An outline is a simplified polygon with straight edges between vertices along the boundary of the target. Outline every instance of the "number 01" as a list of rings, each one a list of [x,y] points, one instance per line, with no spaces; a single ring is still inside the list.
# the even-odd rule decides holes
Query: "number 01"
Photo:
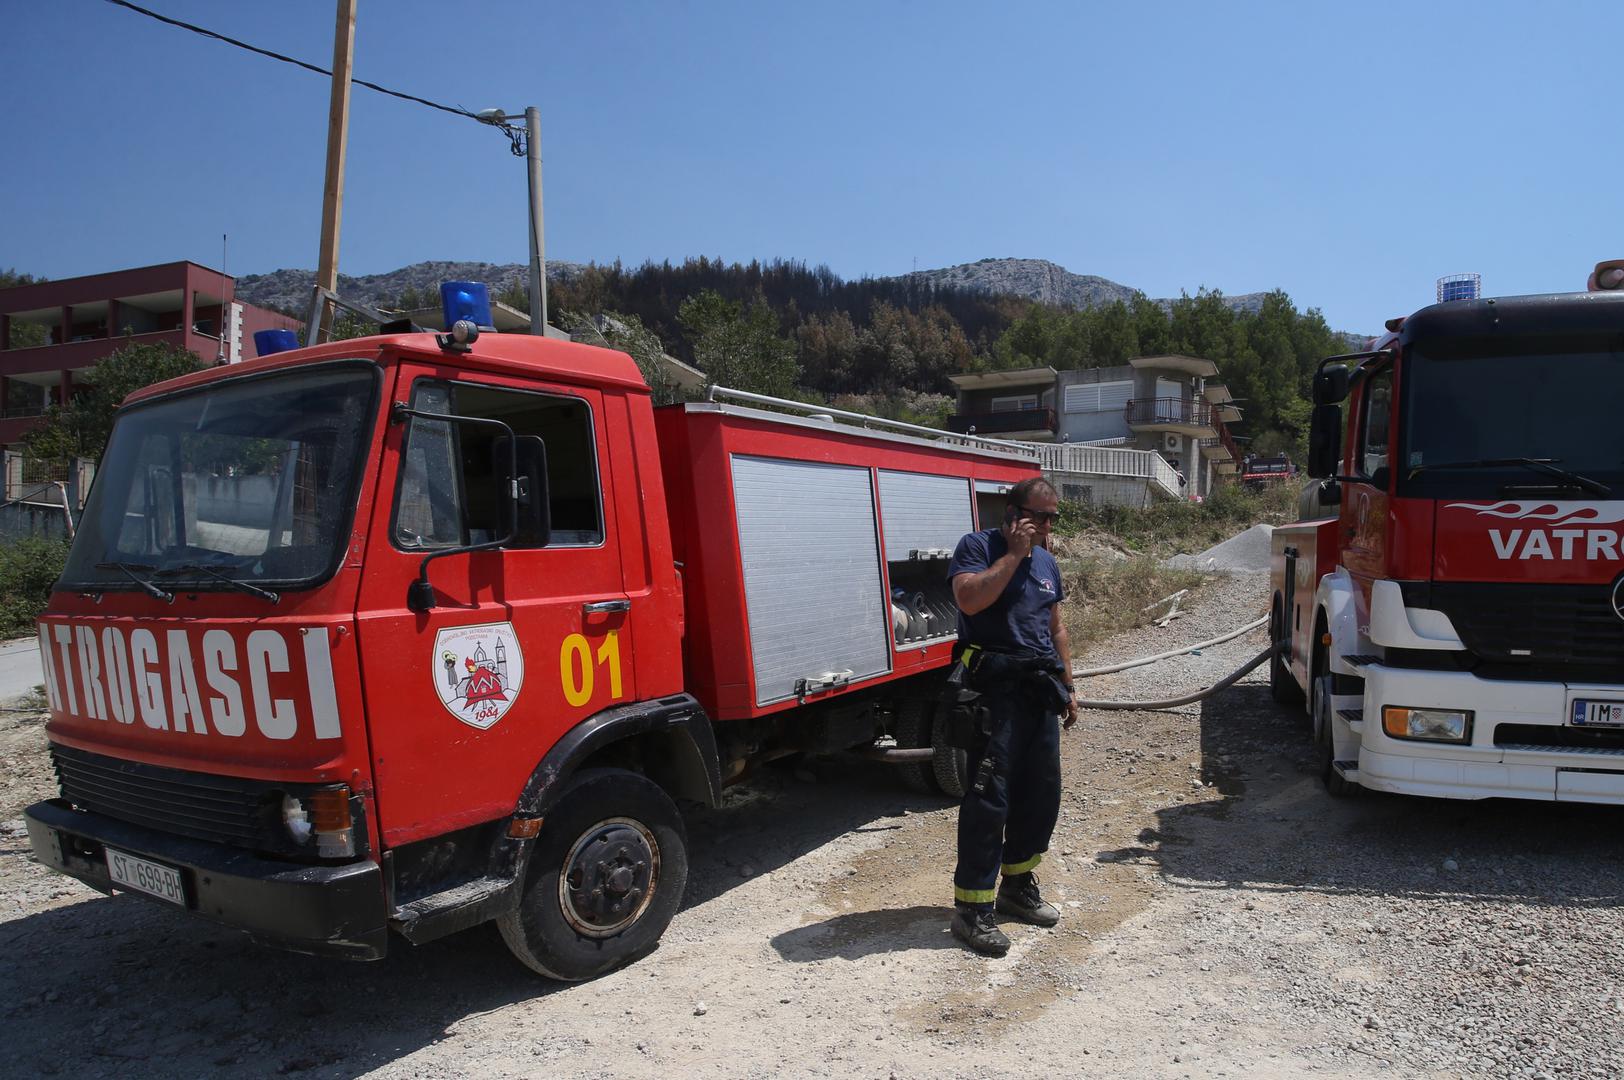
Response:
[[[560,657],[560,682],[567,702],[572,706],[582,706],[590,701],[594,693],[594,668],[590,643],[584,635],[577,633],[568,636],[563,640]],[[611,701],[620,698],[623,692],[618,631],[609,631],[596,653],[597,666],[607,666]]]

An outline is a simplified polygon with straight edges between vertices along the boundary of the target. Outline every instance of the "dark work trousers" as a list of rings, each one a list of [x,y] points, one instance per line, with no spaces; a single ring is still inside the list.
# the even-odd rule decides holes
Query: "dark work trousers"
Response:
[[[960,807],[958,826],[958,860],[954,875],[955,902],[960,904],[992,905],[1000,872],[1009,876],[1032,871],[1046,851],[1058,818],[1061,786],[1059,747],[1061,721],[1030,678],[987,687],[983,699],[991,711],[991,733],[983,748],[972,747],[968,768],[969,785]],[[975,789],[983,770],[987,771],[981,792]]]

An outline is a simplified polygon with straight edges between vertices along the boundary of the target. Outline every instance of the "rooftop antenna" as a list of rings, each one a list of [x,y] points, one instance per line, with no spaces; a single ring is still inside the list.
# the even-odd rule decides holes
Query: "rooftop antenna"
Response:
[[[216,327],[217,333],[217,354],[215,362],[217,366],[226,363],[225,342],[226,329],[229,321],[229,311],[228,304],[222,288],[220,312]],[[221,271],[222,277],[229,278],[227,262],[228,244],[228,234],[222,232],[222,250]]]

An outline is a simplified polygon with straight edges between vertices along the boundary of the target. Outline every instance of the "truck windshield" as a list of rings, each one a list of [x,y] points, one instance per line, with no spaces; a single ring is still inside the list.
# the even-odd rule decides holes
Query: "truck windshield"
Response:
[[[1422,339],[1406,346],[1404,356],[1401,442],[1397,493],[1414,497],[1492,499],[1526,492],[1570,499],[1595,499],[1604,484],[1617,499],[1624,491],[1624,438],[1619,437],[1620,402],[1624,400],[1624,333],[1534,339]],[[1563,479],[1562,472],[1582,480]]]
[[[116,421],[59,586],[100,591],[142,589],[142,582],[160,578],[164,587],[197,591],[235,588],[234,582],[291,587],[314,585],[330,575],[344,549],[374,407],[378,375],[374,364],[358,361],[229,382],[140,404],[122,413]]]

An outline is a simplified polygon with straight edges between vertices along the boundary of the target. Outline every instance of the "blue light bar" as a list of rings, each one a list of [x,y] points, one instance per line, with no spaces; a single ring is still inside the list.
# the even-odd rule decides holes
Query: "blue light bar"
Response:
[[[482,331],[494,331],[487,285],[479,282],[448,281],[441,284],[440,289],[445,327],[448,332],[459,319],[469,321]]]
[[[255,349],[258,356],[266,356],[300,347],[298,335],[292,330],[278,328],[256,331],[253,335]]]

